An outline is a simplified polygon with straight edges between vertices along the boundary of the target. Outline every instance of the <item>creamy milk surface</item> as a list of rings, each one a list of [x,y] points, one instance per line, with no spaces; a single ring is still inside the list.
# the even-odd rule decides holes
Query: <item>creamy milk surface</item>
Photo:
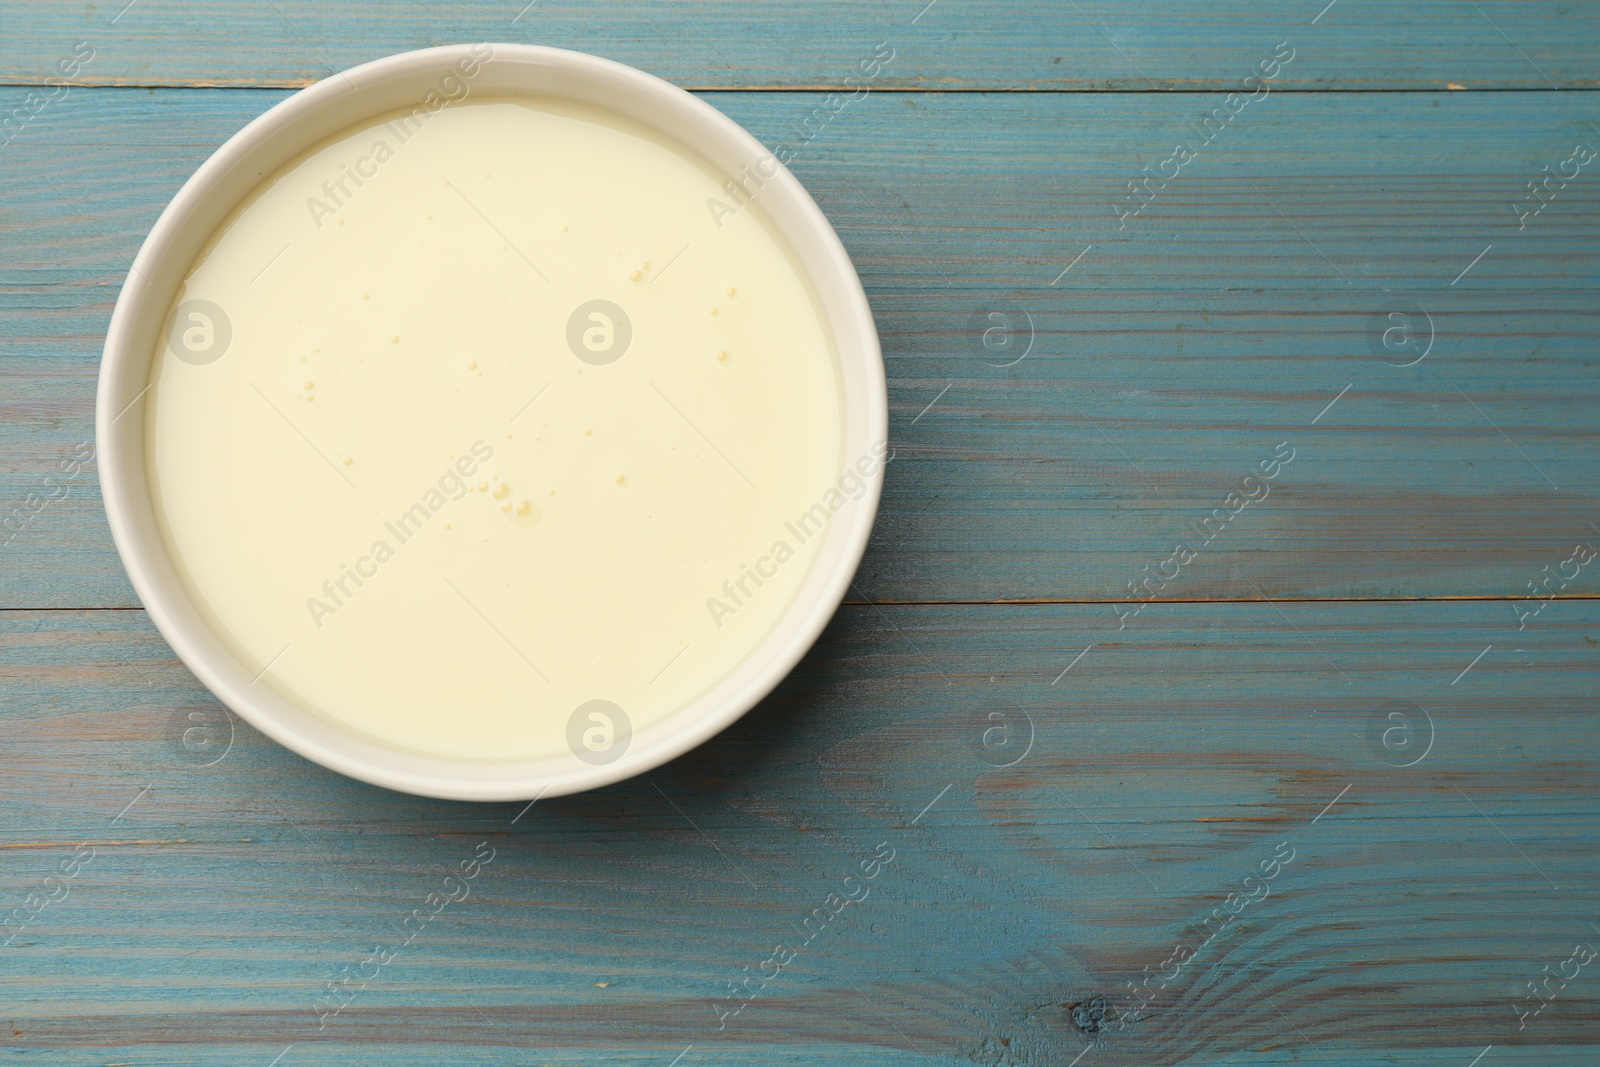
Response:
[[[531,98],[475,100],[346,131],[270,178],[215,236],[185,279],[154,362],[146,414],[148,467],[161,530],[190,594],[252,673],[293,702],[370,738],[429,754],[489,761],[576,753],[593,764],[620,756],[630,736],[708,689],[750,654],[794,597],[816,556],[821,530],[866,484],[843,470],[838,369],[811,292],[755,206],[737,204],[708,166],[621,118]]]

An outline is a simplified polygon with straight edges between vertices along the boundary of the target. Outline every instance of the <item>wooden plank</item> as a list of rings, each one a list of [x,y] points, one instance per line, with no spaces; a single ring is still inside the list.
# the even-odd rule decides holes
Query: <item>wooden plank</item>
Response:
[[[1558,604],[1537,631],[1517,636],[1494,603],[1164,605],[1117,634],[1093,606],[847,607],[793,677],[737,726],[664,769],[598,792],[534,806],[440,803],[363,786],[304,762],[238,723],[226,748],[216,709],[139,612],[0,612],[0,869],[11,909],[85,845],[64,895],[17,932],[0,973],[12,1054],[93,1053],[96,1062],[265,1063],[293,1044],[287,1064],[369,1061],[391,1064],[521,1062],[665,1064],[692,1044],[682,1063],[1068,1064],[1092,1039],[1094,1063],[1465,1064],[1492,1043],[1496,1062],[1561,1066],[1594,1062],[1600,1001],[1589,969],[1519,1031],[1518,993],[1599,936],[1593,851],[1600,738],[1593,712],[1600,604]],[[482,841],[495,852],[461,901],[451,904],[318,1031],[313,1001],[329,981],[406,935],[400,925]],[[896,851],[868,890],[806,942],[803,924],[883,843]],[[778,943],[805,949],[718,1031],[727,984],[756,972]],[[1206,945],[1202,922],[1264,862],[1294,853]],[[1128,983],[1163,970],[1172,980],[1134,1021]]]
[[[1182,543],[1205,539],[1204,522],[1283,441],[1295,452],[1264,501],[1241,512],[1160,595],[1167,598],[1526,596],[1600,525],[1595,409],[1600,187],[1583,176],[1521,231],[1509,204],[1524,182],[1586,128],[1583,94],[1281,94],[1249,112],[1123,230],[1112,210],[1116,193],[1208,97],[1155,95],[879,94],[845,113],[802,153],[795,168],[834,220],[864,275],[885,342],[896,459],[859,589],[873,601],[1123,600]],[[274,91],[81,90],[5,150],[0,212],[8,252],[0,269],[0,511],[21,507],[92,433],[92,400],[102,337],[126,263],[167,199],[218,142],[284,94]],[[1,550],[0,606],[133,606],[103,523],[92,471],[74,481]],[[814,95],[761,93],[709,97],[768,142],[782,140]],[[1402,306],[1425,359],[1371,347]],[[1013,349],[987,352],[981,342],[992,311],[1011,315]],[[1541,595],[1594,595],[1600,588],[1592,567]],[[1032,349],[1011,363],[1032,318]]]
[[[1600,1040],[1595,962],[1561,984],[1577,945],[1600,943],[1593,849],[1600,813],[1594,692],[1600,609],[1591,567],[1543,601],[1508,602],[1600,538],[1595,456],[1597,196],[1590,172],[1519,228],[1513,204],[1578,142],[1600,142],[1592,94],[1388,90],[1595,88],[1600,8],[1541,0],[1116,5],[1108,0],[762,5],[716,0],[227,4],[16,0],[0,16],[0,115],[13,114],[79,40],[96,49],[78,79],[93,86],[233,86],[229,92],[74,88],[0,142],[0,512],[42,503],[0,554],[0,873],[14,921],[0,936],[11,1058],[123,1064],[975,1064],[1016,1067],[1182,1064],[1474,1067],[1588,1065]],[[125,265],[165,201],[221,139],[295,86],[382,54],[458,39],[522,40],[594,50],[703,90],[835,88],[881,40],[896,56],[795,163],[861,265],[886,343],[896,458],[859,589],[794,676],[735,728],[650,776],[533,807],[433,802],[365,787],[300,760],[219,711],[138,610],[34,611],[135,606],[108,539],[86,450],[99,345]],[[792,143],[818,92],[709,93],[768,143]],[[1197,127],[1281,40],[1296,58],[1214,138]],[[1213,516],[1282,441],[1294,453],[1257,504]],[[1127,602],[1180,541],[1197,552],[1147,606]],[[1197,150],[1178,178],[1129,189],[1181,143]],[[445,876],[493,850],[455,903]],[[778,942],[798,951],[776,980],[759,980]],[[1374,604],[1279,601],[1379,598],[1503,598]],[[871,881],[858,880],[880,841],[896,851]],[[1420,339],[1396,352],[1374,342],[1395,327]],[[871,891],[833,918],[828,894]],[[318,1002],[342,975],[353,992]]]
[[[691,88],[838,88],[881,41],[895,49],[895,59],[877,78],[884,87],[941,89],[1232,90],[1283,40],[1298,53],[1279,78],[1282,86],[1302,89],[1591,88],[1600,83],[1595,42],[1600,39],[1600,16],[1592,5],[1543,0],[1420,0],[1404,5],[1318,0],[1292,4],[1247,0],[1201,6],[1169,0],[1130,5],[1104,0],[995,0],[979,5],[921,0],[869,3],[835,0],[793,4],[690,0],[588,3],[577,0],[470,0],[442,9],[422,0],[336,4],[200,2],[182,4],[17,0],[9,6],[0,80],[38,85],[81,40],[95,50],[79,77],[89,85],[301,86],[340,69],[399,51],[466,40],[536,43],[592,52],[635,65]]]

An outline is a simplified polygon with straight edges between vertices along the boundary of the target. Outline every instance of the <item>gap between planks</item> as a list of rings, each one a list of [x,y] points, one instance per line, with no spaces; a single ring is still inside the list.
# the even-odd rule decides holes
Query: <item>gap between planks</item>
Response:
[[[1216,86],[1184,87],[1124,87],[974,86],[942,87],[935,85],[886,85],[873,87],[870,92],[955,95],[1008,94],[1067,95],[1210,95],[1235,91],[1236,86],[1219,82]],[[301,90],[326,78],[267,81],[210,82],[206,81],[176,82],[121,80],[113,78],[90,81],[47,81],[43,75],[38,78],[12,78],[0,80],[0,89],[64,85],[69,88],[119,89],[232,90]],[[1374,87],[1274,87],[1273,92],[1314,95],[1349,94],[1490,93],[1600,93],[1600,82],[1588,85],[1542,86],[1488,86],[1450,89],[1446,86]],[[762,85],[672,84],[693,93],[824,93],[846,91],[849,86],[830,84]]]
[[[1218,604],[1260,605],[1264,602],[1258,597],[1215,598],[1178,598],[1144,601],[1121,599],[1074,598],[1031,598],[976,600],[970,599],[910,600],[882,599],[867,600],[846,598],[840,602],[840,606],[861,607],[909,606],[915,607],[970,606],[1025,606],[1114,605],[1144,603],[1159,605]],[[1433,596],[1347,597],[1279,597],[1271,601],[1276,604],[1399,603],[1475,602],[1498,603],[1529,599],[1525,597],[1469,594],[1465,595],[1444,594]],[[25,612],[36,613],[145,612],[140,605],[114,605],[110,606],[0,606],[0,614]],[[1600,601],[1600,593],[1594,594],[1559,594],[1547,599],[1579,602]]]

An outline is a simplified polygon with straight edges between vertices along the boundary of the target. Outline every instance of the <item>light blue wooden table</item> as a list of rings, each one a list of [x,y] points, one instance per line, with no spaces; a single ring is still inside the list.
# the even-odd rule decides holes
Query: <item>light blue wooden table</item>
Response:
[[[1600,166],[1574,149],[1600,150],[1600,5],[1549,0],[1216,0],[907,0],[897,3],[652,0],[435,3],[6,0],[0,27],[0,514],[0,905],[0,1063],[69,1065],[809,1064],[1559,1067],[1600,1062],[1600,750],[1600,563],[1585,560],[1600,541]],[[166,201],[216,145],[298,85],[410,47],[483,39],[573,47],[634,64],[700,93],[769,143],[801,144],[793,168],[832,218],[864,277],[885,345],[896,457],[858,591],[792,678],[726,734],[652,775],[533,807],[436,802],[372,789],[306,763],[228,717],[174,658],[141,610],[110,546],[90,450],[98,352],[126,265]],[[880,45],[894,53],[867,94],[805,137],[805,117]],[[478,876],[415,937],[401,924],[466,860]],[[867,864],[869,895],[848,905],[837,894]]]

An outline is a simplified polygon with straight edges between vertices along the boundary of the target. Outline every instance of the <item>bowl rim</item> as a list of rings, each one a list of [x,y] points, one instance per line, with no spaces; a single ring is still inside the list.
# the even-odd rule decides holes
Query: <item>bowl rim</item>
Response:
[[[147,614],[182,662],[228,709],[289,750],[348,777],[398,791],[443,799],[486,801],[538,800],[596,788],[649,771],[698,746],[742,717],[781,682],[815,643],[849,589],[871,534],[889,458],[886,380],[874,319],[857,271],[828,219],[784,163],[730,117],[675,85],[630,66],[582,52],[536,45],[490,43],[446,45],[394,54],[333,74],[281,100],[230,137],[199,166],[163,210],[128,270],[108,327],[97,387],[96,446],[104,507],[118,555]],[[268,689],[241,684],[248,670],[203,620],[175,572],[164,542],[141,524],[156,511],[143,478],[145,423],[141,405],[135,431],[114,429],[150,386],[128,400],[132,386],[148,381],[154,351],[141,351],[153,314],[164,321],[171,298],[193,263],[189,256],[171,287],[150,281],[163,259],[180,254],[172,247],[194,239],[195,216],[258,150],[319,111],[379,94],[397,79],[439,72],[487,46],[491,63],[508,62],[547,74],[574,73],[651,101],[667,119],[681,119],[676,131],[604,100],[556,93],[639,120],[723,172],[688,136],[716,138],[731,156],[773,162],[773,177],[761,169],[763,204],[780,207],[789,220],[786,230],[768,209],[769,222],[791,246],[797,234],[809,242],[810,270],[793,248],[795,269],[810,283],[837,351],[842,441],[851,438],[854,418],[858,437],[884,449],[844,522],[830,522],[817,555],[794,597],[747,657],[698,696],[633,735],[628,749],[616,761],[595,765],[570,756],[489,764],[508,767],[560,764],[561,772],[483,779],[470,773],[485,768],[485,761],[419,756],[366,740],[347,728],[307,729],[308,712]],[[299,153],[291,149],[250,183],[251,190]],[[830,286],[819,285],[818,261],[830,275]],[[841,473],[855,456],[844,449]],[[367,119],[392,109],[373,107]]]

